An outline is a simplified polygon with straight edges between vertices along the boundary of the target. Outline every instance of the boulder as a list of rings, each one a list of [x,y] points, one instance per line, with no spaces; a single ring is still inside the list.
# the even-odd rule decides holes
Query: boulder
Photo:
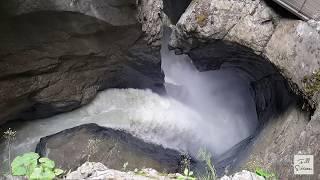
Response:
[[[138,171],[121,171],[108,168],[102,164],[101,163],[87,162],[77,168],[77,170],[67,174],[66,179],[76,179],[80,180],[87,179],[85,180],[98,179],[108,179],[121,180],[125,179],[136,180],[148,180],[152,179],[171,180],[175,179],[179,176],[178,175],[172,174],[169,175],[161,174],[155,170],[150,168],[137,170]]]
[[[142,169],[147,167],[152,168],[160,172],[174,173],[179,171],[180,166],[181,156],[179,152],[171,149],[167,149],[159,145],[151,144],[137,138],[126,132],[109,128],[101,127],[95,124],[86,124],[62,131],[56,134],[41,138],[37,146],[36,150],[41,156],[45,156],[55,161],[58,167],[66,170],[71,169],[75,169],[87,161],[99,162],[105,165],[109,168],[117,170],[122,170],[125,163],[127,163],[126,170],[134,170],[135,168]]]
[[[142,24],[142,31],[146,33],[146,35],[145,39],[148,43],[149,44],[156,47],[160,47],[161,43],[162,33],[162,20],[163,16],[162,12],[163,6],[163,1],[159,0],[138,0],[137,9],[138,7],[138,13],[137,17],[139,22]]]
[[[256,174],[249,171],[243,170],[243,171],[235,173],[234,175],[230,176],[224,176],[219,180],[264,180],[266,179],[262,177],[257,175]]]

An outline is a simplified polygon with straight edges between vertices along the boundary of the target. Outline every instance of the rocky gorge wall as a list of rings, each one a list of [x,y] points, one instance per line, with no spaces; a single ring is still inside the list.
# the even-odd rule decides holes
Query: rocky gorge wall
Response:
[[[275,8],[272,3],[261,0],[256,1],[248,0],[203,0],[183,1],[180,6],[187,7],[181,16],[173,12],[174,4],[169,0],[145,0],[131,1],[73,0],[60,2],[53,0],[49,3],[35,0],[19,1],[20,0],[1,2],[8,16],[23,14],[41,10],[78,12],[95,17],[111,24],[124,26],[121,35],[124,40],[115,49],[126,49],[131,46],[134,51],[128,56],[127,51],[117,50],[110,54],[103,49],[116,41],[103,36],[104,26],[92,26],[89,20],[82,25],[71,27],[75,32],[71,35],[60,30],[47,34],[43,31],[56,45],[46,46],[47,42],[40,48],[29,48],[20,55],[7,54],[7,48],[0,51],[2,59],[9,58],[1,67],[3,68],[0,78],[1,88],[0,92],[1,106],[4,110],[0,117],[4,121],[21,117],[36,117],[48,116],[55,113],[73,109],[90,101],[97,91],[110,87],[131,87],[142,81],[134,81],[132,74],[149,79],[148,83],[137,87],[161,87],[163,80],[160,67],[159,49],[163,24],[170,26],[173,31],[171,36],[170,47],[178,53],[187,53],[201,71],[223,68],[231,68],[250,79],[254,90],[259,118],[264,125],[260,134],[253,142],[249,157],[241,166],[248,168],[259,166],[265,167],[277,173],[282,179],[294,178],[292,165],[294,153],[313,154],[315,158],[315,179],[320,169],[320,148],[319,97],[320,35],[316,28],[285,13],[283,9]],[[20,47],[11,39],[0,43],[5,47],[13,47],[15,53]],[[22,57],[29,57],[36,57],[28,67]],[[311,118],[309,114],[301,110],[308,106],[314,112]],[[80,68],[74,65],[79,59],[84,63]],[[90,36],[96,36],[104,41],[91,40]],[[120,76],[125,76],[115,85],[106,82],[116,82]],[[57,54],[62,58],[51,57],[50,52]],[[56,47],[68,46],[63,52]],[[116,70],[111,73],[110,68],[116,64]],[[86,73],[91,65],[94,73]],[[116,59],[118,51],[124,58]],[[39,59],[45,63],[37,68]],[[136,26],[135,16],[142,25]],[[112,59],[107,61],[98,61],[99,58]],[[66,84],[75,90],[64,89]],[[150,58],[153,62],[145,61],[144,57]],[[32,33],[20,32],[21,36]],[[146,47],[147,42],[154,47]],[[36,112],[49,112],[44,115]],[[81,17],[82,21],[89,17]],[[146,35],[142,35],[141,29]]]
[[[179,54],[187,53],[198,67],[198,69],[203,71],[222,68],[233,68],[241,74],[250,77],[252,81],[252,86],[254,90],[258,114],[260,111],[260,120],[267,120],[254,143],[248,159],[244,161],[242,166],[247,168],[260,166],[265,167],[277,173],[281,179],[297,178],[293,173],[293,155],[298,154],[312,154],[315,158],[315,173],[311,178],[318,179],[320,160],[319,149],[320,131],[318,109],[319,99],[319,84],[320,38],[319,29],[312,23],[302,21],[271,2],[261,0],[257,1],[245,0],[241,1],[233,0],[229,1],[219,0],[206,0],[200,1],[196,0],[191,2],[179,19],[177,23],[168,23],[165,17],[162,21],[174,31],[171,36],[170,47]],[[164,12],[172,7],[164,6]],[[311,111],[312,118],[309,113],[305,111]],[[300,178],[310,178],[305,176]]]
[[[0,63],[0,94],[1,104],[0,123],[14,119],[32,119],[45,117],[72,110],[89,102],[93,99],[98,91],[108,88],[150,88],[159,93],[163,92],[163,75],[161,68],[159,48],[148,47],[145,41],[139,24],[116,26],[111,25],[92,17],[70,12],[62,12],[42,11],[9,18],[1,24]]]

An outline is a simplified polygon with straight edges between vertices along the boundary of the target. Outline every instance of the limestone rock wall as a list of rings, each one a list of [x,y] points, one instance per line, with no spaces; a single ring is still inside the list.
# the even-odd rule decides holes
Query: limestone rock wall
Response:
[[[10,1],[0,1],[0,7],[2,7],[2,11],[6,13],[11,16],[24,14],[37,11],[67,11],[76,12],[95,17],[99,19],[109,23],[113,25],[121,25],[134,24],[137,22],[135,17],[136,13],[135,0],[62,0],[64,1],[56,0],[45,0],[47,1],[39,0],[14,0]]]
[[[2,22],[0,32],[0,106],[2,110],[0,114],[0,124],[12,119],[30,119],[46,117],[57,113],[69,111],[88,103],[94,98],[97,91],[109,88],[149,88],[158,92],[163,91],[163,74],[161,70],[160,53],[158,48],[149,47],[143,39],[143,35],[140,24],[121,26],[111,25],[92,17],[70,12],[37,12],[11,18],[6,22]]]
[[[270,87],[280,87],[282,77],[289,83],[287,88],[304,99],[305,103],[310,105],[316,112],[311,119],[305,111],[303,106],[299,103],[292,108],[288,107],[282,111],[280,117],[270,114],[269,121],[264,127],[253,147],[250,158],[244,163],[247,167],[253,163],[257,166],[268,167],[277,173],[281,179],[295,178],[292,166],[294,154],[305,153],[315,155],[315,169],[319,169],[320,164],[318,144],[319,140],[319,125],[320,118],[318,112],[320,85],[319,81],[320,61],[320,35],[316,28],[309,23],[298,20],[291,16],[283,16],[279,9],[271,7],[269,2],[261,0],[256,1],[246,0],[239,1],[235,0],[226,1],[222,0],[194,0],[189,6],[176,25],[172,25],[173,33],[171,37],[170,45],[178,53],[187,53],[191,54],[209,43],[211,47],[207,54],[215,54],[211,58],[197,57],[198,61],[205,61],[207,69],[223,68],[224,64],[238,69],[258,79],[252,84],[257,94],[264,98],[256,99],[257,109],[263,108],[265,103],[275,102],[269,99],[275,98],[281,102],[283,98],[281,91],[275,91]],[[225,42],[242,46],[249,48],[254,53],[264,58],[264,62],[271,63],[281,79],[267,72],[268,66],[259,66],[259,58],[250,62],[243,62],[248,64],[241,67],[240,54],[233,54],[233,57],[229,58],[232,54],[225,53],[225,56],[220,56],[221,52],[230,51],[223,48],[219,49],[221,42]],[[269,75],[259,79],[259,74]],[[313,178],[318,178],[316,172]]]

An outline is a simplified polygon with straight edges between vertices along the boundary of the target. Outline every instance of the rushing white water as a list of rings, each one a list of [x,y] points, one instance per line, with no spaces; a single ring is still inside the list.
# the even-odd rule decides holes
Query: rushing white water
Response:
[[[166,76],[166,86],[169,97],[160,96],[148,90],[126,89],[110,89],[99,93],[95,100],[88,105],[79,109],[44,119],[23,122],[19,122],[18,126],[14,127],[17,132],[17,136],[12,146],[12,151],[13,157],[24,152],[33,151],[40,138],[79,125],[87,123],[96,123],[102,126],[125,130],[146,141],[187,152],[195,156],[200,148],[205,148],[217,157],[253,133],[257,125],[257,118],[254,101],[247,81],[231,70],[224,70],[204,72],[198,72],[193,65],[187,56],[177,56],[170,52],[166,48],[162,48],[162,67]],[[5,144],[0,144],[0,161],[4,162],[7,157],[7,149]]]
[[[162,97],[148,90],[126,89],[111,89],[106,91],[99,93],[93,102],[86,106],[71,112],[66,113],[54,116],[50,118],[30,121],[26,122],[20,122],[18,127],[16,127],[17,133],[16,139],[12,146],[12,150],[13,156],[26,152],[34,150],[37,143],[41,137],[47,136],[68,128],[87,123],[96,123],[102,126],[110,127],[118,129],[123,129],[130,132],[136,136],[153,143],[162,144],[163,146],[183,150],[191,149],[202,143],[205,144],[206,139],[198,135],[199,123],[202,120],[198,114],[186,106],[171,98]],[[2,158],[6,158],[6,149],[2,143],[1,150]]]
[[[166,87],[168,95],[182,102],[198,113],[201,118],[194,120],[199,124],[193,128],[197,133],[197,137],[201,137],[201,141],[205,141],[204,147],[208,149],[217,157],[231,148],[242,140],[253,134],[258,124],[256,109],[255,104],[249,83],[248,78],[242,75],[234,69],[224,69],[213,71],[199,72],[192,63],[191,59],[186,55],[175,55],[173,51],[169,51],[167,47],[168,38],[166,32],[161,50],[162,60],[162,68],[165,74]]]

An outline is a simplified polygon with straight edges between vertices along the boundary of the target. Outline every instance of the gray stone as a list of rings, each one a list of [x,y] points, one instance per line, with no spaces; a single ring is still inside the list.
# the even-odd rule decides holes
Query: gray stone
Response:
[[[162,12],[163,6],[163,2],[160,0],[137,0],[138,14],[138,20],[142,25],[142,31],[146,33],[147,35],[145,39],[146,39],[148,43],[158,47],[161,45],[162,29],[162,16],[163,16]]]
[[[284,19],[280,21],[280,22],[265,49],[265,55],[271,62],[277,66],[277,67],[285,77],[295,83],[299,89],[307,95],[307,90],[303,81],[319,71],[320,63],[320,35],[315,29],[310,26],[305,22],[293,20],[288,20]],[[317,94],[312,93],[310,99],[314,101],[314,103],[318,104],[317,96],[312,96]]]
[[[109,168],[118,170],[122,170],[125,163],[128,163],[126,167],[127,170],[141,169],[146,167],[155,169],[160,172],[175,173],[180,170],[181,153],[175,150],[165,148],[159,145],[144,142],[144,141],[135,137],[128,133],[122,131],[109,128],[101,127],[95,124],[86,124],[62,131],[56,134],[41,138],[37,146],[36,151],[41,156],[45,156],[55,161],[57,166],[63,169],[75,169],[79,166],[87,161],[101,162]]]
[[[137,172],[131,171],[125,172],[107,168],[107,167],[100,163],[87,162],[82,165],[75,171],[72,172],[68,174],[67,175],[65,179],[89,180],[94,179],[101,179],[128,180],[149,180],[153,179],[164,180],[176,179],[178,177],[175,175],[162,175],[155,170],[150,168],[138,170]]]
[[[244,170],[243,171],[235,173],[234,175],[230,176],[223,176],[223,177],[219,179],[221,180],[262,180],[266,179],[262,177],[257,175],[254,173]]]
[[[149,88],[159,92],[163,92],[163,75],[161,68],[159,48],[148,47],[143,38],[140,24],[124,26],[113,26],[94,18],[76,13],[64,12],[40,12],[20,16],[10,19],[1,29],[0,40],[0,106],[2,110],[0,114],[0,123],[13,119],[30,119],[46,117],[57,113],[69,111],[87,103],[94,98],[97,91],[109,88]]]
[[[231,1],[215,0],[213,1],[192,1],[190,5],[180,19],[175,27],[173,27],[173,32],[171,36],[170,46],[182,50],[182,52],[187,52],[205,42],[210,42],[218,40],[222,40],[227,41],[245,46],[251,49],[257,54],[265,57],[280,70],[285,77],[296,86],[294,91],[298,92],[302,95],[311,96],[306,98],[312,101],[311,105],[315,107],[318,101],[318,97],[317,93],[308,93],[303,82],[305,78],[309,78],[319,70],[319,59],[320,50],[319,46],[320,36],[315,25],[316,23],[293,20],[283,18],[263,1],[252,1],[248,0],[240,1]]]
[[[173,32],[171,36],[170,45],[178,53],[188,53],[200,70],[208,70],[222,68],[235,68],[251,77],[259,118],[265,117],[267,123],[262,126],[262,130],[257,139],[253,141],[253,148],[249,152],[250,156],[245,162],[243,168],[247,168],[251,165],[267,168],[279,175],[280,179],[292,179],[297,177],[293,175],[293,155],[301,153],[315,155],[315,169],[319,169],[319,145],[320,139],[318,110],[320,86],[319,78],[320,64],[320,39],[318,23],[314,21],[305,22],[295,19],[290,16],[283,17],[283,13],[279,13],[279,8],[274,9],[270,4],[261,0],[255,1],[247,0],[239,1],[233,0],[229,1],[219,0],[192,1],[176,25],[172,26]],[[288,89],[303,98],[298,104],[292,102],[281,93],[284,89]],[[310,121],[308,113],[302,111],[310,108],[316,111]],[[248,48],[252,52],[233,49],[239,45]],[[264,60],[254,57],[251,52],[266,58]],[[277,107],[271,108],[280,112],[277,116],[269,107]],[[317,170],[312,178],[317,179],[319,174]],[[283,102],[283,110],[277,104]],[[276,67],[272,71],[270,71],[270,66]],[[266,116],[268,111],[273,113]],[[210,46],[203,46],[209,42]],[[222,44],[231,44],[231,46],[226,46]],[[280,82],[289,82],[285,85]]]
[[[5,12],[11,16],[24,14],[32,12],[41,11],[65,11],[78,12],[87,15],[92,16],[109,23],[113,25],[125,25],[134,24],[137,22],[135,17],[136,15],[135,0],[62,0],[64,1],[56,0],[48,0],[44,1],[40,0],[13,0],[9,1],[0,1],[0,7],[2,7],[4,12]]]

